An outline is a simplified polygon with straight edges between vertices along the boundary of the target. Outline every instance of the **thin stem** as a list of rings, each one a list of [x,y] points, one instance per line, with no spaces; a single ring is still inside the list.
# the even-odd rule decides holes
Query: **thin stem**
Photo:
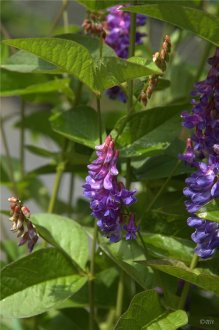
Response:
[[[94,228],[93,238],[92,245],[91,257],[90,270],[90,274],[91,278],[89,282],[89,302],[90,306],[89,323],[89,330],[93,330],[94,328],[95,309],[95,305],[94,296],[95,298],[94,285],[95,267],[95,255],[96,251],[97,231],[97,225],[95,221]]]
[[[63,161],[61,161],[58,165],[57,167],[56,174],[52,190],[52,192],[48,208],[48,213],[50,213],[54,212],[55,204],[57,198],[58,192],[60,185],[62,175],[65,169],[65,162]]]
[[[3,120],[4,119],[0,118],[2,138],[3,143],[6,155],[6,159],[8,164],[8,168],[10,179],[12,183],[13,187],[13,192],[18,198],[18,191],[17,186],[14,175],[13,164],[10,154],[9,148],[8,146],[7,139],[4,128]]]
[[[48,213],[50,213],[54,212],[56,200],[58,195],[58,191],[60,186],[62,175],[65,169],[66,164],[65,157],[65,151],[66,151],[69,144],[69,142],[66,138],[64,141],[64,145],[63,147],[61,160],[57,166],[55,179],[53,185],[51,197],[48,208]],[[62,0],[62,6],[58,15],[54,21],[50,33],[52,33],[52,32],[60,20],[63,15],[64,27],[65,33],[69,32],[68,31],[68,18],[67,7],[69,3],[69,0]]]
[[[115,314],[116,320],[118,320],[122,313],[123,305],[124,288],[124,271],[121,271],[121,274],[119,280],[117,294],[116,310]]]
[[[20,114],[21,123],[20,136],[20,168],[21,178],[23,178],[25,173],[25,151],[24,147],[25,143],[25,129],[24,125],[25,115],[25,103],[23,99],[21,99]]]
[[[73,200],[74,184],[75,178],[73,173],[71,173],[70,176],[70,185],[69,189],[68,204],[68,216],[71,216],[72,200]]]
[[[67,1],[63,1],[62,5],[58,14],[55,18],[52,24],[52,26],[50,30],[49,35],[51,35],[61,19],[63,15],[63,14],[67,7],[69,3],[69,0],[65,0]]]
[[[71,173],[70,176],[70,185],[69,189],[68,204],[68,216],[71,216],[71,212],[72,206],[73,197],[74,187],[75,177],[74,173]],[[75,98],[73,105],[73,110],[74,112],[74,108],[79,104],[81,96],[82,88],[83,86],[81,81],[79,81],[76,89]],[[72,144],[72,149],[74,148],[74,144],[72,141],[71,146]]]
[[[7,29],[1,21],[0,26],[0,31],[3,36],[7,39],[11,39],[12,37],[8,30]],[[12,54],[14,54],[16,52],[15,48],[14,48],[11,46],[9,46]]]
[[[97,96],[96,100],[97,104],[98,121],[99,133],[99,141],[101,145],[102,143],[102,125],[101,110],[100,101],[100,97]]]
[[[178,160],[176,164],[166,180],[161,187],[153,199],[149,204],[146,210],[146,212],[150,212],[149,211],[157,200],[163,191],[166,187],[173,175],[178,167],[180,163],[180,160]]]
[[[138,235],[139,237],[144,250],[144,255],[147,260],[147,248],[143,239],[142,235],[141,235],[140,231],[138,231]]]
[[[100,40],[100,45],[99,50],[100,60],[102,58],[103,52],[103,39],[101,35]]]
[[[135,13],[131,13],[130,26],[130,31],[129,44],[130,42],[129,49],[129,57],[130,57],[134,56],[135,52],[136,31],[136,15]],[[133,110],[133,80],[129,80],[131,81],[128,81],[128,101],[127,106],[129,115]]]
[[[212,45],[209,43],[208,42],[204,51],[201,59],[199,63],[198,70],[197,68],[197,73],[194,80],[197,81],[199,81],[201,77],[201,75],[206,64],[207,60],[207,58],[208,58],[212,48]]]
[[[68,17],[68,13],[66,9],[67,9],[68,4],[68,0],[62,0],[64,9],[63,12],[63,16],[64,28],[64,32],[67,33],[69,32],[69,26]]]
[[[119,318],[122,312],[123,306],[124,284],[124,273],[122,270],[120,277],[118,286],[117,297],[116,310],[115,315],[117,320]],[[130,26],[129,47],[129,57],[130,57],[134,56],[135,52],[136,30],[136,15],[135,13],[131,13]],[[129,80],[131,81],[128,81],[128,95],[127,110],[128,114],[128,118],[134,110],[133,105],[133,80]],[[131,160],[129,157],[126,162],[126,185],[127,189],[130,189],[131,183]]]
[[[178,307],[178,309],[184,309],[185,303],[186,303],[186,299],[187,299],[190,287],[190,283],[189,282],[185,282],[180,299]],[[199,257],[195,254],[194,254],[189,268],[192,270],[195,268],[199,260]]]
[[[94,286],[95,270],[95,259],[96,247],[98,232],[98,230],[96,222],[94,224],[94,229],[92,247],[91,255],[90,270],[90,275],[91,277],[89,283],[89,303],[90,307],[89,320],[89,330],[93,330],[94,328],[95,308],[94,296],[95,296]],[[97,105],[98,120],[99,134],[99,143],[102,144],[102,123],[101,112],[100,101],[100,97],[96,97]]]
[[[134,56],[135,52],[136,31],[136,15],[135,13],[131,13],[130,24],[130,28],[129,47],[129,57]],[[128,97],[127,108],[128,116],[134,111],[133,104],[133,80],[129,80],[131,81],[128,81]],[[126,183],[127,189],[129,189],[131,184],[131,160],[129,157],[126,162]]]

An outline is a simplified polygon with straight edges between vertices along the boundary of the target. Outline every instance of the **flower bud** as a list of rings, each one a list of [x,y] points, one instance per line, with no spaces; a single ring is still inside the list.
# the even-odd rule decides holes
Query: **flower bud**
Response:
[[[25,217],[28,218],[30,217],[30,210],[25,206],[24,205],[21,209],[22,212]]]

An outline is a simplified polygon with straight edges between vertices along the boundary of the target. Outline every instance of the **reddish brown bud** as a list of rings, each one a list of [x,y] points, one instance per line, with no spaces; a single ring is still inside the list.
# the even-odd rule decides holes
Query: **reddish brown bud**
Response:
[[[153,56],[153,62],[155,62],[156,63],[159,59],[159,52],[156,52]]]
[[[30,217],[30,210],[25,206],[24,205],[21,209],[22,212],[25,217],[28,218]]]
[[[15,197],[12,197],[8,198],[8,200],[10,203],[14,203],[18,202],[18,199]]]
[[[18,238],[22,236],[24,232],[24,227],[22,226],[17,232],[17,236]]]
[[[147,94],[143,91],[141,91],[140,98],[141,101],[146,107],[148,99],[147,97]]]
[[[23,225],[24,220],[22,216],[20,216],[17,221],[17,229],[20,229]]]

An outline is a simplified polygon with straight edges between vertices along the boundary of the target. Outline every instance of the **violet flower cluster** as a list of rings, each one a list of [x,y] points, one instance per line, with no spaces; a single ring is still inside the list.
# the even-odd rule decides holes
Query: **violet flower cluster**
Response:
[[[196,98],[192,100],[193,109],[191,114],[184,112],[182,113],[183,125],[190,129],[194,129],[194,133],[190,139],[188,139],[185,153],[179,157],[192,166],[197,169],[186,181],[187,186],[184,190],[184,195],[189,198],[186,202],[187,211],[191,214],[188,220],[188,225],[195,228],[195,232],[192,235],[192,239],[197,245],[195,251],[197,255],[203,258],[207,258],[213,255],[217,247],[219,247],[219,223],[213,222],[199,218],[195,214],[200,208],[213,199],[219,197],[219,47],[215,54],[208,62],[211,66],[206,80],[199,82],[195,85],[195,89],[192,94]]]
[[[107,35],[105,39],[105,42],[114,49],[117,55],[121,58],[126,59],[128,58],[129,44],[130,20],[131,21],[130,17],[130,13],[125,12],[121,10],[124,6],[120,4],[119,6],[115,6],[108,9],[109,13],[106,18],[106,23]],[[119,100],[126,103],[127,98],[125,94],[120,87],[116,86],[107,90],[107,94],[110,98]],[[136,14],[136,26],[139,27],[145,25],[146,17],[140,14]],[[142,44],[142,38],[146,35],[137,31],[136,34],[136,44]]]
[[[84,196],[90,198],[90,207],[92,210],[92,215],[98,220],[97,224],[104,235],[110,239],[110,242],[118,242],[122,237],[122,232],[123,228],[127,232],[126,237],[127,240],[132,239],[136,239],[136,235],[138,228],[135,224],[135,219],[133,214],[128,215],[128,224],[124,224],[127,218],[125,213],[125,209],[134,203],[136,199],[134,196],[136,191],[127,190],[122,182],[117,181],[118,171],[116,165],[117,163],[119,152],[115,149],[114,142],[111,136],[108,136],[103,144],[96,147],[96,152],[97,158],[88,166],[89,174],[86,178],[86,182],[83,187],[84,189]]]

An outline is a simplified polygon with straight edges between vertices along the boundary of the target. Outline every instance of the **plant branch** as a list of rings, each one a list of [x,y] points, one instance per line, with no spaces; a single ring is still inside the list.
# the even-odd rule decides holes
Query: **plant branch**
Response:
[[[152,207],[162,193],[165,188],[171,179],[173,175],[178,167],[181,161],[179,159],[176,164],[172,170],[168,177],[163,184],[157,193],[154,197],[152,201],[149,204],[146,210],[146,213],[149,212]]]
[[[185,304],[187,299],[190,287],[190,283],[189,282],[185,282],[181,295],[178,307],[178,309],[184,309]],[[189,268],[192,270],[195,268],[199,260],[199,257],[195,254],[194,254]]]
[[[95,267],[95,259],[96,247],[98,232],[96,221],[95,220],[94,229],[91,256],[90,269],[90,273],[91,277],[89,283],[89,302],[90,306],[89,323],[89,330],[93,330],[94,328],[95,308],[94,295],[95,297],[94,287]],[[96,96],[97,108],[98,117],[99,137],[99,143],[102,144],[102,121],[101,114],[100,97]]]
[[[68,0],[62,0],[64,10],[63,8],[63,13],[62,17],[63,15],[64,28],[64,32],[67,33],[69,32],[69,28],[68,15],[67,7],[68,5]]]
[[[66,162],[65,161],[61,161],[57,166],[55,179],[54,182],[52,190],[52,192],[48,208],[48,213],[50,213],[54,212],[56,199],[57,199],[58,192],[60,185],[62,175],[65,169]]]
[[[118,285],[117,296],[116,308],[115,315],[117,321],[122,313],[123,304],[124,288],[124,271],[121,271],[121,275],[120,276]]]
[[[55,18],[52,24],[52,26],[49,32],[49,35],[51,35],[61,19],[63,15],[63,14],[67,7],[69,3],[69,0],[65,0],[65,1],[63,0],[62,5],[58,14]]]
[[[4,119],[0,118],[1,130],[2,135],[2,139],[6,155],[6,159],[8,164],[8,168],[10,179],[12,183],[13,188],[13,192],[18,198],[18,191],[17,186],[14,175],[13,164],[10,153],[7,141],[7,138],[5,133],[3,120]]]
[[[21,98],[20,113],[21,126],[20,133],[20,168],[21,178],[23,178],[25,173],[25,151],[24,147],[25,143],[25,129],[24,125],[25,115],[25,101],[22,99]]]
[[[194,80],[196,82],[200,80],[201,76],[202,73],[207,61],[207,57],[208,58],[210,53],[212,49],[212,45],[209,43],[207,43],[198,66],[197,73]]]

